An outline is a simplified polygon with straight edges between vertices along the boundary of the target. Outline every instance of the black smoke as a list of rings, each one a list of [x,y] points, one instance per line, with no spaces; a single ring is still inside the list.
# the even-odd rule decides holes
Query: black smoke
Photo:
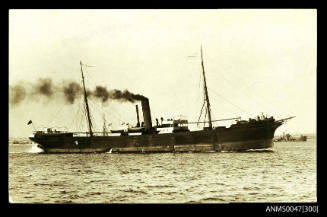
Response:
[[[51,97],[53,95],[55,87],[53,87],[52,80],[48,78],[43,78],[45,79],[40,78],[33,89],[34,91],[35,89],[35,94],[40,95],[38,94],[43,95],[47,97]]]
[[[78,83],[74,82],[70,82],[68,85],[63,87],[63,91],[65,98],[66,102],[73,104],[76,98],[82,93],[82,89]]]
[[[129,101],[127,102],[132,102],[139,101],[145,98],[147,98],[143,96],[138,94],[134,94],[130,92],[127,90],[122,91],[116,89],[109,91],[109,93],[110,99],[119,100],[124,102]]]
[[[59,84],[54,84],[50,78],[42,78],[34,83],[22,84],[10,86],[9,90],[10,94],[9,95],[10,99],[9,101],[11,105],[16,105],[20,104],[23,100],[28,99],[39,99],[40,97],[44,97],[49,100],[58,100],[59,97],[63,98],[65,103],[70,104],[74,104],[75,100],[83,95],[83,87],[79,83],[71,81],[64,81]],[[110,100],[116,100],[120,102],[132,102],[139,101],[145,98],[143,95],[137,94],[132,93],[127,90],[122,91],[117,89],[109,90],[105,87],[101,86],[96,86],[93,91],[88,89],[86,91],[87,96],[94,99],[99,100],[104,104]]]
[[[96,87],[93,93],[91,93],[91,97],[92,96],[99,99],[104,103],[105,102],[107,102],[108,98],[109,100],[110,95],[106,88],[107,87],[97,86]]]
[[[14,105],[18,104],[22,101],[23,101],[26,95],[26,91],[25,88],[21,85],[16,85],[14,86],[10,86],[9,93],[9,100],[10,104]]]

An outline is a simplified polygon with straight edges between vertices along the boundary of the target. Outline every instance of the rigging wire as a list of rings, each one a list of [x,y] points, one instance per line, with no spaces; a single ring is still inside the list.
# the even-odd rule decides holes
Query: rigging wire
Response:
[[[241,111],[242,114],[246,114],[244,112],[237,107],[219,97],[215,95],[212,95],[213,102],[220,102],[216,104],[219,104],[219,110],[224,111],[224,115],[230,114],[232,116],[239,116]],[[215,117],[216,119],[216,116]]]
[[[246,89],[245,91],[243,90],[238,92],[241,93],[249,99],[251,99],[251,103],[255,104],[259,109],[260,107],[260,110],[268,110],[268,112],[272,112],[271,107],[269,107],[265,106],[269,103],[263,104],[259,103],[255,97],[249,95],[249,94]]]
[[[249,114],[248,112],[236,105],[229,100],[228,100],[220,95],[221,94],[215,93],[218,95],[226,101],[228,102],[236,108],[248,114]],[[204,99],[204,102],[203,102],[200,114],[198,121],[198,123],[201,118],[203,110],[204,104],[205,106],[206,101]],[[203,74],[199,73],[200,74],[199,85],[199,89],[200,87],[201,81],[202,75]],[[206,108],[206,112],[204,118],[205,119],[206,119],[207,113],[208,112]],[[211,90],[213,89],[209,88],[207,88]]]
[[[80,111],[79,106],[79,102],[76,107],[75,105],[74,108],[74,115],[73,119],[74,125],[75,128],[79,128],[78,127],[80,123],[79,122],[80,118],[79,109]],[[73,131],[77,131],[77,129],[73,129],[75,130]]]
[[[239,91],[239,93],[241,93],[245,95],[246,97],[250,99],[251,97],[252,103],[253,103],[258,107],[262,109],[263,109],[263,108],[262,104],[258,103],[256,99],[252,97],[249,96],[247,92],[243,91]],[[228,82],[226,79],[224,79],[223,75],[222,78]],[[237,89],[235,85],[234,89]],[[265,108],[264,110],[266,110]]]
[[[213,92],[211,93],[213,93],[223,99],[230,103],[232,105],[239,109],[239,110],[244,112],[250,115],[252,115],[247,111],[246,111],[235,104],[221,95],[214,91],[213,89],[209,88],[207,88]]]
[[[99,102],[99,100],[95,99],[97,100],[89,100],[90,119],[91,119],[93,127],[92,125],[92,128],[96,131],[100,131],[103,129],[98,129],[98,127],[96,123],[100,120],[98,116],[101,114],[105,113],[104,112],[104,108],[105,106],[103,102]],[[94,78],[93,77],[92,73],[86,73],[87,75],[87,81],[86,81],[89,87],[97,86]],[[92,66],[87,65],[87,66],[91,67]],[[93,110],[92,112],[90,111]],[[100,114],[98,115],[95,114]],[[85,65],[84,63],[83,65]]]
[[[272,112],[271,107],[272,106],[267,107],[266,105],[270,104],[268,102],[267,104],[263,98],[263,97],[260,93],[256,93],[256,95],[251,97],[249,95],[248,89],[246,88],[241,91],[240,92],[253,100],[256,105],[257,106],[264,110],[269,110],[267,111]],[[233,86],[235,85],[231,80],[226,78],[223,73],[219,73],[219,78],[222,78],[226,81]],[[230,70],[225,68],[224,65],[221,65],[223,69],[219,71],[223,72],[226,71],[230,71]],[[264,102],[263,104],[258,102],[256,97],[257,97],[261,98]],[[237,79],[234,80],[238,81],[243,80],[245,79],[240,79],[240,77],[234,74],[233,76],[235,77],[236,76]],[[209,76],[214,75],[212,76],[216,78],[216,80],[220,80],[215,77],[214,74],[209,74],[211,75]],[[208,57],[209,61],[214,59],[212,59],[210,56]],[[236,87],[239,88],[239,87],[240,86]],[[242,85],[244,85],[243,83]]]
[[[202,114],[203,109],[205,104],[205,102],[204,100],[200,113],[200,115],[197,122],[198,122],[197,126],[198,124],[199,126],[199,121],[200,121]]]
[[[243,114],[242,110],[241,110],[237,107],[225,100],[222,100],[222,98],[215,95],[211,94],[212,102],[218,104],[220,109],[218,109],[224,111],[224,113],[229,114],[233,116],[238,116],[240,113],[241,111]]]
[[[82,97],[80,97],[78,102],[77,111],[78,114],[77,119],[78,122],[77,127],[77,131],[82,132],[87,132],[87,128],[85,119],[83,119],[87,116],[86,115],[83,108],[85,107],[83,106],[85,106],[83,101],[84,101]]]
[[[208,110],[207,107],[205,111],[207,112],[205,112],[204,121],[204,128],[205,126],[206,120],[205,122],[206,118],[208,111]]]
[[[54,112],[52,117],[50,119],[46,125],[49,126],[51,126],[57,123],[59,114],[62,114],[63,107],[61,106],[56,106],[55,112]]]
[[[75,130],[75,131],[82,132],[86,132],[87,130],[83,128],[84,123],[85,125],[84,117],[86,117],[86,113],[84,113],[83,109],[85,105],[84,104],[84,100],[82,96],[82,95],[75,99],[75,102],[77,102],[75,106],[76,115],[74,119],[75,121],[75,126],[74,124]],[[80,78],[80,86],[82,82],[82,81]]]
[[[100,100],[89,100],[90,108],[88,109],[93,110],[92,113],[91,119],[94,124],[93,129],[97,129],[97,128],[96,124],[95,126],[96,120],[100,119],[94,114],[100,114],[107,113],[104,111],[104,107],[107,107],[101,102],[98,101]],[[95,80],[91,74],[92,73],[87,73],[87,80],[88,86],[96,86],[96,84]],[[118,111],[112,106],[111,107],[111,116],[116,117],[114,116],[118,117],[120,123],[122,121],[122,117]],[[84,111],[85,113],[85,109],[84,107]],[[91,111],[90,112],[91,114]]]

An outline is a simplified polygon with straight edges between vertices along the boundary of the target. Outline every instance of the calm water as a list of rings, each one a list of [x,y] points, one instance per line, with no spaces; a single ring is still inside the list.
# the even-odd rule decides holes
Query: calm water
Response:
[[[175,153],[153,154],[53,154],[39,154],[36,145],[29,144],[21,145],[9,144],[9,191],[12,201],[22,203],[218,203],[241,202],[316,202],[316,140],[310,140],[306,142],[277,142],[271,151],[232,153]]]

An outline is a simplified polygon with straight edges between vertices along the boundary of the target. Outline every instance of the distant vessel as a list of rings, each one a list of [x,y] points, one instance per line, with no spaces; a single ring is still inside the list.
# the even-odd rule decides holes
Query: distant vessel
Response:
[[[211,111],[203,61],[202,48],[201,49],[201,62],[204,86],[204,102],[201,110],[201,114],[206,103],[206,113],[208,117],[208,121],[198,122],[210,125],[208,127],[204,127],[200,130],[194,131],[189,130],[188,125],[193,123],[189,123],[187,119],[179,118],[165,120],[161,119],[161,123],[156,119],[156,125],[152,126],[150,107],[148,98],[144,97],[141,100],[144,124],[140,124],[138,108],[136,104],[137,123],[135,127],[127,127],[122,130],[112,130],[109,132],[93,132],[84,80],[83,69],[83,64],[80,62],[86,112],[86,118],[89,131],[83,133],[53,130],[49,128],[45,131],[34,131],[30,139],[38,144],[39,148],[43,149],[45,153],[88,153],[92,152],[135,153],[172,152],[189,152],[240,151],[252,149],[264,149],[272,147],[275,130],[287,120],[294,117],[276,120],[272,117],[257,117],[257,119],[241,120],[238,118],[215,120],[211,120]],[[227,128],[226,126],[213,127],[213,122],[223,120],[236,120],[236,123]]]
[[[286,141],[307,141],[307,136],[301,135],[299,136],[301,137],[294,137],[289,134],[283,134],[283,135],[279,137],[274,139],[273,141],[275,142]]]

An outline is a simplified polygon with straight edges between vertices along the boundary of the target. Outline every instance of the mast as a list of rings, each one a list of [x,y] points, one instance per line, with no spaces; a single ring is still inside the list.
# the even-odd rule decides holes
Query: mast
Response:
[[[81,61],[80,62],[81,69],[82,79],[83,85],[84,95],[84,99],[86,107],[87,113],[87,118],[89,130],[90,136],[91,137],[93,136],[92,127],[92,123],[90,117],[88,102],[87,97],[85,86],[83,71],[82,66],[83,65]]]
[[[207,109],[209,121],[209,128],[212,129],[212,124],[211,115],[210,104],[208,94],[206,82],[205,72],[204,67],[203,59],[202,48],[202,44],[201,46],[201,63],[203,72],[204,86],[205,98],[207,106]]]
[[[106,136],[107,134],[106,123],[105,114],[103,114],[103,136]]]

